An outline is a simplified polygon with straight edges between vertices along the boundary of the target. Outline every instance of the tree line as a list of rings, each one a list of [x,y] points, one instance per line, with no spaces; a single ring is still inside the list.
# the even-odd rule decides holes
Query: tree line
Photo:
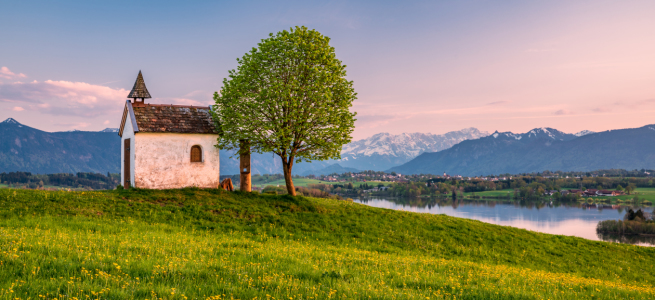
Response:
[[[91,189],[96,190],[113,189],[119,184],[120,178],[120,174],[111,174],[89,173],[79,172],[75,174],[64,173],[52,174],[33,174],[30,172],[12,172],[6,173],[0,173],[0,182],[11,187],[20,188],[28,188],[32,189],[43,188],[50,186]]]

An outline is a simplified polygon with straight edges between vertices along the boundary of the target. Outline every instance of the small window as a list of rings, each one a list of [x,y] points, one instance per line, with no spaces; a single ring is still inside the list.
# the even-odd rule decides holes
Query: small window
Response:
[[[193,145],[191,149],[191,162],[202,162],[202,152],[200,146],[197,145]]]

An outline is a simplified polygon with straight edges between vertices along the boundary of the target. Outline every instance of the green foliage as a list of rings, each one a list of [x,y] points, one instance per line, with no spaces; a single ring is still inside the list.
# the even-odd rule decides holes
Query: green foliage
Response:
[[[113,189],[120,180],[120,174],[115,173],[113,174],[107,173],[107,175],[96,173],[89,173],[79,172],[75,174],[60,173],[56,174],[33,174],[29,172],[14,172],[4,173],[0,173],[0,181],[17,187],[34,189],[37,188],[44,188],[48,186],[76,188],[80,188],[97,190],[106,189]]]
[[[420,214],[369,207],[347,201],[196,189],[190,189],[159,191],[137,189],[94,192],[68,192],[0,189],[0,298],[59,298],[60,294],[72,298],[134,299],[159,298],[171,299],[220,297],[211,298],[267,299],[267,294],[277,299],[300,296],[304,298],[443,298],[472,299],[513,298],[517,299],[628,298],[642,299],[655,297],[655,249],[544,234],[441,215]]]
[[[217,144],[218,148],[231,150],[240,149],[240,140],[248,140],[251,144],[252,151],[259,153],[273,152],[282,158],[284,173],[289,174],[288,187],[293,163],[316,160],[339,159],[342,146],[350,142],[356,114],[349,111],[356,96],[352,81],[346,80],[346,67],[336,57],[333,47],[329,45],[329,38],[314,30],[309,30],[305,27],[297,27],[288,31],[284,30],[261,41],[258,46],[237,60],[239,64],[236,70],[229,70],[229,78],[224,79],[221,92],[213,94],[216,104],[214,113],[223,133]]]
[[[648,222],[629,220],[606,220],[598,223],[596,230],[599,233],[609,233],[623,235],[655,235],[655,222]]]
[[[354,129],[354,115],[349,110],[357,96],[350,81],[346,80],[346,67],[337,59],[333,48],[329,44],[330,39],[313,30],[309,30],[305,27],[297,27],[288,31],[284,30],[263,40],[254,48],[240,59],[238,69],[229,71],[229,79],[224,79],[221,93],[215,93],[216,113],[224,134],[217,145],[222,149],[239,149],[239,140],[249,140],[252,144],[252,151],[260,153],[272,152],[278,155],[293,157],[295,162],[315,160],[336,159],[340,158],[341,146],[351,141],[350,135]]]

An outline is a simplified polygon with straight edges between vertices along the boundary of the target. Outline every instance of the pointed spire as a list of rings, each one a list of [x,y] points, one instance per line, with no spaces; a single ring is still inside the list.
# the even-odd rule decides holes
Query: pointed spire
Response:
[[[130,93],[127,97],[130,98],[134,98],[135,100],[138,98],[151,98],[151,97],[145,85],[145,83],[141,72],[140,70],[133,88]]]

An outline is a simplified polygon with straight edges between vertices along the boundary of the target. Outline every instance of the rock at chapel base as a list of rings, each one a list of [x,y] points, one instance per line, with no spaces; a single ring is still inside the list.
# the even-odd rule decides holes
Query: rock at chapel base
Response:
[[[232,180],[229,178],[225,178],[220,184],[220,188],[221,188],[227,191],[234,191],[234,186],[233,188]]]

